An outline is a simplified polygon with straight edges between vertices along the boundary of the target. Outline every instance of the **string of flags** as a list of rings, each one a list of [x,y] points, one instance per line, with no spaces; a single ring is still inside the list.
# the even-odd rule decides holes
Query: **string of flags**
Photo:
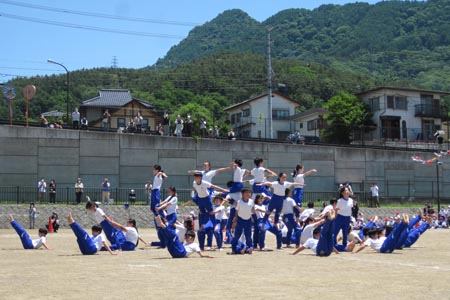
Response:
[[[446,150],[448,151],[442,151],[438,153],[434,152],[435,157],[431,158],[432,159],[425,160],[421,157],[423,156],[412,156],[411,159],[416,162],[419,162],[420,164],[429,165],[431,164],[443,156],[447,156],[450,155],[450,150]]]

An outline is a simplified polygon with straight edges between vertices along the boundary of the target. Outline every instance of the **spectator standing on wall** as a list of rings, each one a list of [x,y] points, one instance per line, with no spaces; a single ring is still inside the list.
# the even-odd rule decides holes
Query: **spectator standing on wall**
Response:
[[[73,129],[79,129],[80,114],[77,107],[76,109],[75,107],[75,111],[73,112],[72,113],[72,123]]]
[[[87,121],[86,117],[83,117],[81,120],[81,130],[88,130],[88,119]]]
[[[138,112],[134,119],[134,121],[136,128],[136,132],[141,134],[142,130],[143,117],[142,117],[140,112]]]
[[[109,109],[106,109],[103,114],[102,117],[103,130],[105,131],[109,131],[110,125],[110,120],[111,116],[108,110]]]
[[[169,130],[170,124],[170,120],[168,112],[166,111],[164,114],[162,123],[164,130],[164,134],[165,136],[169,136],[170,134]]]
[[[380,207],[379,196],[379,189],[375,182],[373,182],[370,188],[371,194],[371,206]]]
[[[183,125],[183,121],[180,115],[178,115],[175,121],[176,126],[175,128],[175,132],[174,132],[177,137],[182,137]]]
[[[441,150],[442,150],[443,140],[444,142],[445,132],[442,130],[437,130],[434,135],[435,138],[436,136],[436,140],[438,144],[438,149]]]
[[[45,182],[44,178],[40,178],[42,179],[38,182],[39,202],[40,203],[42,203],[45,197],[47,186],[46,182]]]
[[[201,118],[200,121],[200,127],[199,125],[200,130],[200,134],[202,138],[208,137],[207,136],[207,124],[205,119],[203,118]]]
[[[193,133],[193,120],[192,120],[190,115],[188,115],[186,121],[185,120],[186,130],[186,135],[189,137],[191,137]]]
[[[76,203],[79,204],[81,203],[81,198],[84,191],[84,185],[82,181],[81,182],[81,178],[77,178],[75,185]]]
[[[54,179],[51,179],[50,183],[49,184],[49,202],[52,203],[56,203],[56,183]]]

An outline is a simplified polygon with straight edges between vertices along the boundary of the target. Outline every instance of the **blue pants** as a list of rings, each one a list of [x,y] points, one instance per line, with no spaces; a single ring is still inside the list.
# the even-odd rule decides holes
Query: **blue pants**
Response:
[[[406,228],[407,228],[408,224],[403,223],[405,222],[401,222],[395,225],[394,224],[394,228],[392,232],[387,236],[385,241],[384,241],[380,250],[381,253],[392,253],[394,250],[397,242],[400,237],[401,232]]]
[[[276,236],[277,249],[281,249],[282,245],[282,234],[281,230],[276,230],[276,228],[268,221],[264,221],[264,219],[260,219],[258,220],[259,230],[259,237],[258,241],[260,249],[266,248],[265,247],[265,243],[266,231],[268,231],[272,233]],[[263,223],[264,225],[265,223],[264,230],[260,230]]]
[[[221,221],[223,220],[218,220],[216,219],[214,231],[214,236],[216,240],[217,246],[220,250],[222,248],[223,240],[222,222]]]
[[[95,244],[92,239],[84,229],[75,222],[71,224],[70,225],[70,226],[74,233],[77,238],[77,242],[80,250],[83,255],[91,255],[96,253],[97,251]]]
[[[161,197],[161,193],[159,189],[152,189],[151,193],[151,197],[150,208],[152,212],[153,212],[155,216],[159,214],[158,213],[155,209],[158,205],[159,207]]]
[[[350,227],[350,223],[351,217],[349,216],[343,216],[339,214],[335,217],[334,224],[334,238],[333,242],[336,246],[337,242],[336,239],[339,232],[342,228],[342,235],[343,239],[342,243],[343,247],[346,247],[347,243],[349,227]]]
[[[13,227],[19,236],[20,238],[24,249],[34,249],[34,247],[32,241],[30,237],[26,231],[18,222],[14,220],[14,221],[11,222],[12,227]]]
[[[327,219],[321,228],[321,232],[319,240],[317,246],[316,251],[316,255],[319,256],[328,256],[332,253],[334,245],[334,220],[332,221],[328,219]]]
[[[212,236],[214,227],[214,223],[212,222],[209,214],[201,213],[203,214],[199,214],[199,225],[200,227],[197,234],[198,234],[199,245],[201,250],[204,250],[205,242],[206,235],[211,236],[211,240],[209,237],[208,240],[208,246],[210,247],[212,243]]]
[[[286,197],[277,195],[274,194],[272,197],[270,202],[268,206],[268,211],[273,212],[271,211],[276,210],[274,221],[276,223],[278,223],[281,210],[282,210],[284,198]],[[267,213],[264,217],[265,221],[268,221],[269,216]]]
[[[293,192],[292,197],[295,201],[298,206],[302,207],[303,194],[304,190],[303,188],[296,187]],[[298,210],[294,210],[294,213],[296,217],[298,217],[300,216],[300,212]]]
[[[419,238],[426,230],[430,228],[430,225],[427,223],[423,223],[418,227],[411,230],[405,242],[405,247],[411,247]]]
[[[258,194],[262,194],[263,193],[270,197],[273,195],[271,193],[267,186],[264,185],[260,186],[256,184],[259,184],[255,182],[252,187],[252,190],[254,195]]]
[[[232,193],[241,192],[241,191],[243,187],[243,183],[241,182],[233,182],[232,185],[229,190],[229,193]]]
[[[234,218],[236,210],[235,206],[230,208],[230,213],[228,218],[226,227],[227,243],[230,243],[230,245],[233,241],[233,235],[231,234],[232,222]]]
[[[410,220],[407,227],[401,232],[399,239],[396,244],[396,249],[403,249],[405,245],[406,240],[408,237],[411,230],[421,219],[420,215],[417,215],[417,216]]]
[[[300,229],[297,223],[295,222],[293,214],[284,214],[282,219],[284,223],[287,227],[288,229],[286,239],[286,244],[289,245],[291,244],[293,233],[298,231]],[[294,243],[297,244],[298,244],[297,235],[294,235]]]
[[[245,220],[239,217],[238,218],[237,223],[235,229],[234,238],[232,244],[232,251],[235,253],[239,253],[238,249],[237,251],[237,245],[242,234],[243,232],[246,240],[246,245],[249,249],[253,247],[252,242],[252,221],[251,219]]]
[[[167,227],[163,229],[161,227],[159,231],[164,235],[164,239],[166,240],[167,244],[167,248],[169,252],[173,258],[181,258],[186,257],[186,250],[183,245],[180,241],[175,231],[171,226],[167,226]]]
[[[165,217],[168,222],[168,225],[171,226],[176,222],[178,217],[177,214],[178,213],[173,213],[169,215],[165,215],[167,216]]]
[[[122,245],[126,244],[126,240],[125,236],[122,231],[112,226],[107,220],[103,220],[100,224],[106,237],[110,243],[111,245],[111,249],[114,250],[122,249]]]

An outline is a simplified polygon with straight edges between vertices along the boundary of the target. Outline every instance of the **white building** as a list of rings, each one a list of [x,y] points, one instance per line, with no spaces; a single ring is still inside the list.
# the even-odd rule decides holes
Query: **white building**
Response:
[[[291,117],[292,123],[293,121],[294,130],[299,132],[301,136],[306,137],[313,137],[316,142],[320,140],[320,130],[326,127],[326,122],[323,117],[329,112],[322,108],[314,108],[316,109],[311,109],[297,114]]]
[[[377,126],[377,130],[373,132],[373,139],[382,139],[398,141],[410,141],[414,140],[423,141],[431,141],[435,139],[433,135],[436,131],[442,127],[442,121],[448,120],[448,111],[441,106],[441,97],[450,95],[448,92],[421,89],[388,87],[380,87],[356,94],[359,99],[369,105],[373,115],[373,120]]]
[[[296,101],[278,92],[272,92],[271,103],[272,110],[269,115],[269,108],[268,93],[262,94],[225,108],[224,111],[228,113],[228,119],[237,137],[250,138],[270,138],[270,127],[272,127],[272,135],[274,139],[285,139],[294,129],[291,123],[291,116],[295,114],[297,108],[300,104]]]

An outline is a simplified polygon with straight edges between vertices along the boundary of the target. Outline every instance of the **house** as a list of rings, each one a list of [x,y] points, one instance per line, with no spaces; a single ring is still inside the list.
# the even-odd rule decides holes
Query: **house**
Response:
[[[320,141],[320,130],[326,126],[326,122],[323,117],[329,112],[322,108],[315,108],[293,115],[291,119],[293,126],[294,131],[298,131],[301,136],[306,137],[314,137],[316,141]]]
[[[258,95],[249,99],[225,108],[224,111],[228,113],[228,119],[237,137],[248,138],[271,138],[270,128],[272,127],[272,137],[275,139],[285,139],[293,130],[290,119],[291,116],[294,115],[299,104],[298,102],[274,90],[271,94],[271,102],[268,98],[268,93]],[[271,105],[271,111],[269,114],[269,105]]]
[[[102,115],[106,108],[111,115],[111,129],[125,128],[130,120],[136,116],[138,112],[140,113],[143,118],[143,128],[150,128],[154,129],[156,124],[161,121],[162,118],[154,112],[152,104],[133,97],[132,98],[130,90],[120,89],[103,89],[99,91],[99,96],[82,102],[79,109],[81,116],[87,118],[89,122],[89,127],[102,127]]]
[[[356,94],[360,100],[369,105],[370,109],[373,114],[373,120],[378,129],[373,133],[373,139],[396,140],[409,140],[430,141],[434,140],[434,133],[442,127],[442,123],[448,119],[448,110],[442,106],[441,97],[450,95],[448,92],[421,89],[389,87],[380,87],[369,90]]]

